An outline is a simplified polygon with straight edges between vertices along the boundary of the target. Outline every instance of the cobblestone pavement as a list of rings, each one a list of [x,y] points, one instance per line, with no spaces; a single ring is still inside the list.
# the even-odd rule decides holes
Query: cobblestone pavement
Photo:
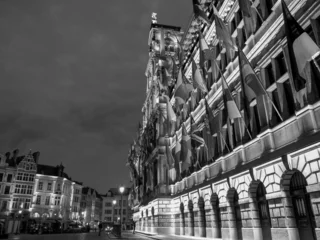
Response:
[[[101,239],[99,240],[120,239],[130,239],[153,240],[190,240],[188,239],[194,240],[203,239],[205,238],[201,238],[186,236],[173,236],[155,235],[153,234],[147,235],[139,233],[132,234],[132,232],[130,231],[125,231],[127,232],[123,232],[121,238],[118,238],[111,234],[102,233],[99,237],[97,232],[91,233],[85,233],[65,234],[61,234],[39,235],[34,235],[26,234],[16,235],[12,235],[8,238],[10,239],[21,240],[96,240]]]

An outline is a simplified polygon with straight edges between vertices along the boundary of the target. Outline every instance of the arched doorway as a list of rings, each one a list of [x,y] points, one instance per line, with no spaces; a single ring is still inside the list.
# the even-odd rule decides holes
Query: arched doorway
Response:
[[[184,204],[182,203],[180,203],[180,215],[181,221],[180,225],[181,223],[180,228],[180,235],[185,235],[185,225],[186,227],[185,222],[185,217],[184,208]]]
[[[238,240],[242,240],[243,239],[242,234],[242,225],[241,210],[240,206],[238,200],[239,202],[239,197],[237,192],[235,191],[234,190],[234,195],[233,199],[234,209],[235,217],[237,232]]]
[[[266,191],[264,186],[262,182],[261,181],[258,185],[257,189],[256,198],[258,205],[259,216],[262,230],[263,238],[263,239],[268,240],[272,239],[271,228],[271,222],[269,208],[268,202],[266,199]]]
[[[203,197],[200,197],[198,201],[199,215],[199,231],[200,229],[199,233],[200,237],[206,237],[206,220],[205,209],[205,205]]]
[[[212,227],[213,231],[212,236],[214,238],[220,238],[222,237],[221,230],[221,216],[219,204],[219,199],[217,194],[213,193],[210,200],[211,202],[213,214],[212,215]]]
[[[194,216],[193,207],[193,203],[190,199],[188,203],[189,215],[189,221],[190,219],[189,225],[190,223],[189,228],[189,236],[194,236]]]
[[[290,193],[294,209],[296,222],[297,223],[297,227],[299,231],[300,239],[305,240],[307,239],[314,240],[316,239],[315,228],[315,219],[311,208],[311,204],[310,197],[306,190],[307,182],[305,178],[301,172],[297,171],[292,176],[290,183]]]

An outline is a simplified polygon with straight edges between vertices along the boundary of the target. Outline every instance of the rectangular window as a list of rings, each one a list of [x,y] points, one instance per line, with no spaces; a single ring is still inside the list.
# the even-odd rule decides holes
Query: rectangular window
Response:
[[[37,205],[40,205],[41,203],[41,196],[39,195],[37,195],[36,202]]]
[[[45,203],[45,205],[50,205],[50,196],[46,196]]]
[[[20,184],[16,184],[15,189],[15,193],[19,194],[21,190],[20,191],[21,185]]]
[[[123,200],[123,206],[126,206],[127,202],[126,204],[126,200]]]
[[[12,174],[8,174],[7,177],[7,182],[12,182]]]
[[[27,185],[26,187],[26,185],[22,185],[21,188],[21,194],[26,194]]]
[[[25,199],[24,205],[24,209],[29,209],[30,207],[31,199]]]
[[[5,186],[5,190],[4,194],[10,194],[10,186]]]
[[[55,206],[61,205],[60,204],[60,196],[56,196],[55,199]]]
[[[126,209],[123,209],[123,215],[127,214],[126,213]]]
[[[106,214],[112,214],[112,210],[106,210]]]
[[[80,190],[78,189],[76,189],[75,192],[75,194],[80,194]]]
[[[33,186],[29,186],[31,185],[27,186],[27,194],[32,194]]]
[[[0,180],[2,183],[3,179],[3,175],[5,174],[1,173],[0,174]]]
[[[18,173],[17,178],[18,181],[22,181],[23,175],[23,173]]]
[[[61,190],[61,184],[59,182],[57,185],[56,191],[60,192]]]
[[[29,177],[29,182],[33,182],[34,180],[34,175],[30,174]]]
[[[23,181],[28,181],[29,174],[25,173],[24,173],[23,177]]]
[[[50,181],[47,186],[47,190],[50,191],[52,190],[52,183]]]
[[[38,190],[42,190],[43,188],[43,182],[39,182],[38,185]]]
[[[13,209],[17,209],[18,207],[18,198],[14,198],[13,200],[12,207]]]
[[[117,209],[114,209],[114,214],[117,215]]]
[[[7,210],[8,201],[2,201],[1,210],[2,212]]]

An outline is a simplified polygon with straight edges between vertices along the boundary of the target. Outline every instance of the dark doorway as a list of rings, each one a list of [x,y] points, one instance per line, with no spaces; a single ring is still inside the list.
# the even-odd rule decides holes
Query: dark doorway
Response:
[[[258,186],[256,198],[257,199],[259,215],[260,219],[263,237],[264,240],[270,240],[272,239],[271,228],[271,222],[269,210],[268,202],[266,199],[266,191],[264,185],[260,182]]]
[[[295,214],[295,218],[297,223],[297,227],[299,231],[300,239],[305,240],[307,239],[314,240],[316,239],[315,228],[315,219],[311,208],[311,204],[310,197],[306,190],[307,182],[305,178],[301,172],[297,172],[293,174],[290,184],[290,192],[292,199]]]
[[[241,209],[238,201],[239,199],[238,194],[235,190],[234,193],[234,208],[235,214],[236,226],[237,230],[238,240],[242,240],[243,239],[242,234],[242,226]]]

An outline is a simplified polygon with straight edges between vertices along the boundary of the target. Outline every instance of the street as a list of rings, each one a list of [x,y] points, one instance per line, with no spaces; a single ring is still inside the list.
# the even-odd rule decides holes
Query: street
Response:
[[[14,235],[10,236],[9,239],[22,240],[96,240],[101,239],[105,240],[112,239],[135,239],[158,240],[180,240],[193,239],[195,240],[200,239],[204,239],[202,238],[193,237],[187,236],[180,236],[182,237],[174,236],[151,235],[150,236],[138,233],[134,234],[133,235],[131,231],[129,232],[128,231],[122,233],[122,237],[118,238],[111,234],[107,234],[103,233],[99,237],[97,232],[87,233],[62,234],[42,235],[29,235],[31,234]]]

